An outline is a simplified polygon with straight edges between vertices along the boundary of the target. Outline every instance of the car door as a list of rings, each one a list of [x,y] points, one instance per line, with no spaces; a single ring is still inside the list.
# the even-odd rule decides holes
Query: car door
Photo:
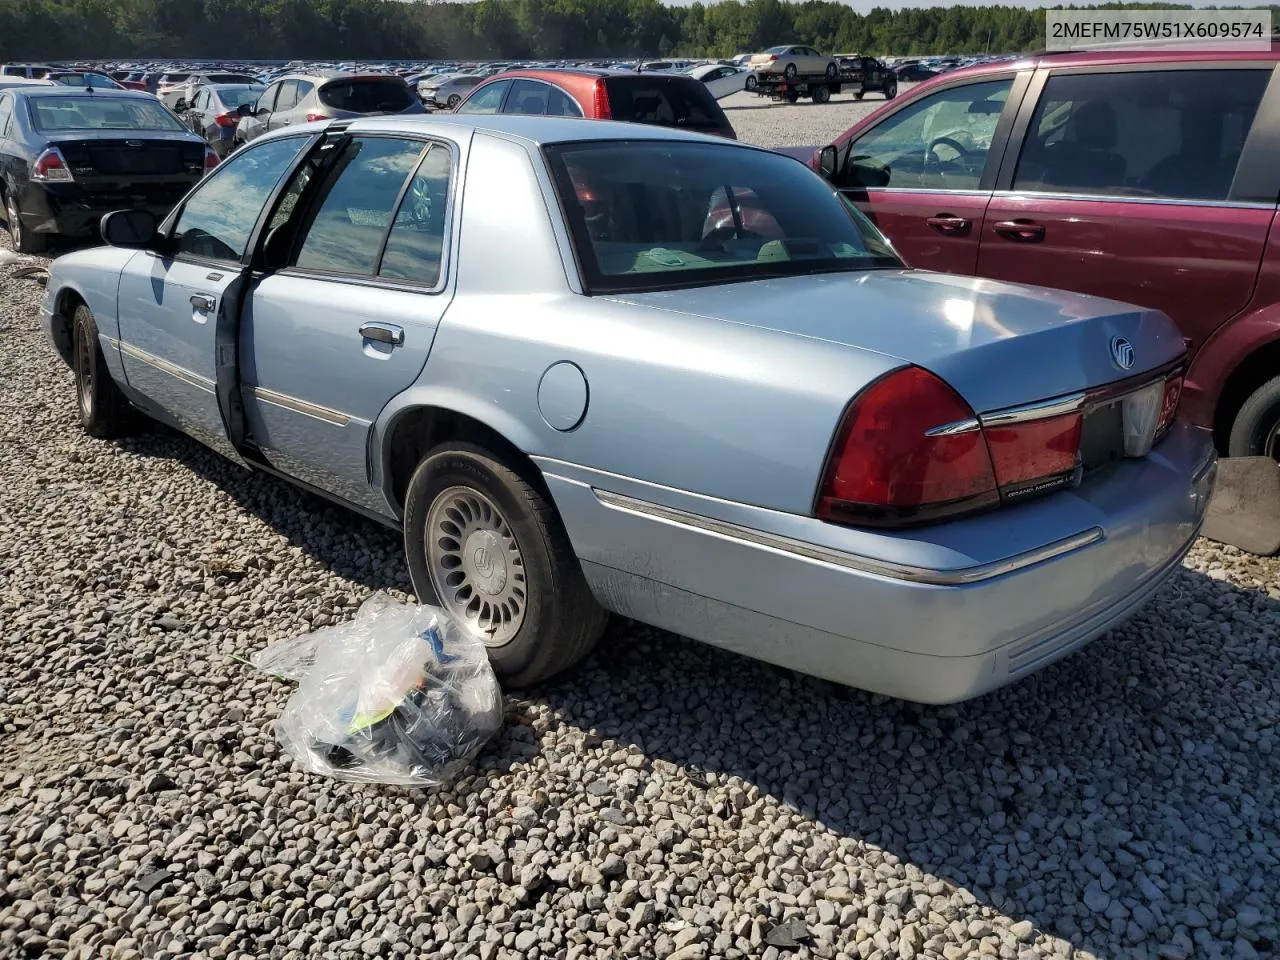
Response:
[[[838,146],[834,184],[890,238],[901,257],[912,267],[971,275],[977,268],[980,229],[1007,138],[1031,72],[1027,71],[961,81],[893,108],[871,127],[857,131],[850,140]]]
[[[210,94],[207,88],[201,88],[196,92],[193,100],[184,117],[188,124],[196,133],[206,137],[208,132]]]
[[[720,67],[713,71],[704,81],[709,90],[716,99],[721,99],[745,89],[745,75],[734,67]]]
[[[280,224],[280,238],[268,233],[268,245],[279,251],[279,267],[267,270],[251,284],[241,327],[241,376],[250,435],[272,467],[362,506],[386,510],[380,494],[369,486],[368,435],[372,424],[389,399],[412,384],[425,364],[437,325],[450,299],[445,265],[457,147],[442,141],[371,135],[351,137],[337,147],[333,162],[312,175],[312,185],[300,192],[295,214]]]
[[[1249,302],[1275,210],[1280,171],[1274,151],[1275,129],[1260,129],[1254,117],[1280,115],[1280,83],[1271,64],[1217,63],[1204,70],[1173,63],[1115,70],[1053,69],[1040,72],[1027,98],[1015,132],[1022,143],[1016,154],[1011,144],[999,186],[988,205],[982,229],[978,273],[983,276],[1068,289],[1160,309],[1171,316],[1196,345]]]
[[[248,147],[228,159],[192,192],[162,229],[169,239],[164,254],[145,249],[134,254],[122,271],[117,291],[121,357],[128,383],[146,397],[151,405],[189,434],[224,453],[232,455],[217,394],[218,373],[215,348],[220,327],[236,314],[236,285],[242,274],[241,264],[260,213],[278,182],[285,176],[308,140],[295,136]]]

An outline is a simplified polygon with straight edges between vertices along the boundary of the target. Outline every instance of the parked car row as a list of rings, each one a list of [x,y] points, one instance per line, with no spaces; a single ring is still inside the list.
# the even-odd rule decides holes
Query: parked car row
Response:
[[[105,248],[69,253],[52,262],[41,317],[49,342],[74,372],[80,423],[94,437],[123,436],[145,415],[175,426],[236,461],[286,479],[402,530],[413,588],[477,632],[506,683],[533,684],[570,667],[592,647],[610,611],[842,683],[929,703],[964,699],[1030,674],[1122,621],[1172,573],[1198,533],[1216,470],[1211,438],[1177,418],[1187,353],[1181,334],[1161,312],[1067,292],[908,269],[881,232],[810,169],[779,153],[678,127],[588,123],[564,116],[502,115],[500,107],[535,77],[486,80],[495,112],[364,118],[269,130],[232,154],[162,218],[143,208],[104,217]],[[634,82],[698,83],[688,76],[602,73],[564,80],[563,94],[622,113],[654,95]],[[50,102],[83,93],[19,94]]]

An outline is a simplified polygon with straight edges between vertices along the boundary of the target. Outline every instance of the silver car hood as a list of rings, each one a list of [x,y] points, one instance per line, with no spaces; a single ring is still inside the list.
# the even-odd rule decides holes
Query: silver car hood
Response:
[[[856,273],[793,277],[682,290],[613,296],[614,300],[824,340],[882,354],[929,369],[949,382],[979,412],[1045,399],[1120,380],[1168,363],[1185,352],[1184,340],[1163,313],[1088,295],[917,270],[874,270]],[[1118,336],[1132,343],[1135,358],[1131,369],[1121,369],[1112,356],[1111,343]]]

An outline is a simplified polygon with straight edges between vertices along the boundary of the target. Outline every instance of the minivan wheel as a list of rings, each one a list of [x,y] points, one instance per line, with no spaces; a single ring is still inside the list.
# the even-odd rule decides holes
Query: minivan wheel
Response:
[[[77,393],[77,407],[82,427],[89,436],[104,439],[120,437],[132,432],[137,422],[137,415],[115,383],[107,367],[101,348],[96,323],[89,308],[82,303],[76,308],[73,318],[73,364]]]
[[[1280,461],[1280,377],[1275,377],[1262,385],[1247,399],[1236,416],[1228,441],[1228,455],[1233,457],[1268,456]]]
[[[405,502],[404,530],[406,557],[413,586],[421,602],[439,605],[483,640],[496,673],[503,682],[522,687],[542,681],[572,666],[590,650],[602,632],[607,615],[593,597],[555,509],[539,491],[486,448],[459,442],[439,446],[427,454],[410,479]]]

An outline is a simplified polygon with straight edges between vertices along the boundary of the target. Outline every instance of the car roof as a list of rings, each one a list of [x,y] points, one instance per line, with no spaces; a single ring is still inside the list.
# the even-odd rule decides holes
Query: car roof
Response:
[[[1041,67],[1052,68],[1095,65],[1100,66],[1152,63],[1166,63],[1220,61],[1225,63],[1245,61],[1272,61],[1280,59],[1280,41],[1273,41],[1269,51],[1220,51],[1154,47],[1146,49],[1102,50],[1074,52],[1038,52],[1010,59],[976,64],[940,74],[939,78],[929,80],[930,85],[936,83],[936,79],[975,76]]]
[[[71,98],[114,99],[134,99],[155,103],[159,102],[149,93],[126,89],[95,90],[91,92],[85,87],[53,85],[46,87],[25,86],[9,88],[15,93],[21,93],[28,97],[54,98],[58,97]]]
[[[393,115],[365,117],[352,121],[346,129],[351,133],[379,133],[464,136],[469,133],[490,133],[524,141],[536,147],[561,143],[597,141],[681,141],[695,143],[712,143],[772,153],[764,148],[716,136],[649,124],[639,124],[581,118],[504,114],[455,114],[441,113],[404,116]],[[328,120],[311,125],[296,125],[278,135],[286,135],[313,127],[318,132]],[[277,133],[266,135],[274,139]]]

